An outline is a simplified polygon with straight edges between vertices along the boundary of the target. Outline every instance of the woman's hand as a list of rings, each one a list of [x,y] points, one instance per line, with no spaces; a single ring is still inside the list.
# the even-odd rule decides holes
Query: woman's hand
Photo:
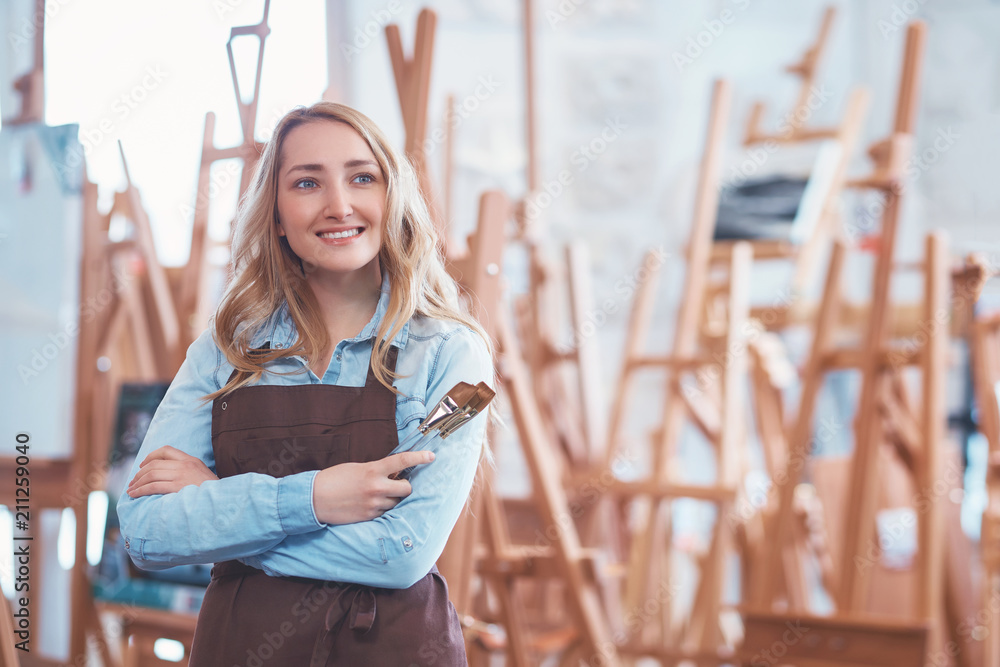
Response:
[[[171,446],[163,446],[153,451],[142,462],[138,471],[127,489],[129,496],[136,498],[141,496],[173,493],[188,485],[200,485],[203,481],[219,479],[201,459],[187,454]]]
[[[409,481],[392,479],[391,475],[412,466],[429,463],[434,460],[434,453],[427,451],[398,453],[369,463],[344,463],[322,470],[317,474],[313,488],[313,505],[317,519],[324,524],[345,524],[376,519],[411,493]]]

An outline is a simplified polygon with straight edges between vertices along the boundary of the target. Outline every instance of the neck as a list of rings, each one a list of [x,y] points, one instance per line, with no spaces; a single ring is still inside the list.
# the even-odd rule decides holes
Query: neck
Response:
[[[318,302],[323,319],[330,334],[332,343],[357,335],[369,321],[377,308],[381,284],[381,273],[378,260],[376,258],[369,266],[357,271],[341,274],[333,274],[316,272],[308,275],[306,281],[312,290]]]

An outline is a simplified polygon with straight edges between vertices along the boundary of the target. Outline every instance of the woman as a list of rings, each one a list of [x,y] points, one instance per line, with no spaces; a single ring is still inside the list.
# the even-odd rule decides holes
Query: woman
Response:
[[[216,563],[196,627],[190,665],[447,665],[466,665],[460,626],[435,564],[468,497],[484,446],[486,419],[477,419],[432,450],[389,454],[456,382],[492,382],[491,346],[482,328],[460,309],[456,285],[444,270],[430,218],[409,163],[395,152],[371,120],[349,107],[326,102],[291,111],[280,121],[259,162],[239,213],[232,246],[234,277],[209,328],[189,347],[186,359],[153,418],[118,508],[125,548],[139,568],[160,569],[186,563]],[[406,481],[393,473],[417,465]]]

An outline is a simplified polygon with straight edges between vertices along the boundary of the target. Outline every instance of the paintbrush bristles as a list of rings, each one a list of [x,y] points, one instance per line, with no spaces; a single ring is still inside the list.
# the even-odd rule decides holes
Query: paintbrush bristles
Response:
[[[456,430],[470,420],[477,414],[486,408],[495,396],[495,391],[483,382],[479,382],[476,387],[476,395],[471,398],[465,405],[442,424],[439,426],[442,439],[447,437]]]
[[[475,394],[476,387],[464,382],[459,382],[438,402],[417,428],[421,434],[438,427],[449,420],[454,413],[460,410],[470,397]]]
[[[464,382],[460,382],[446,394],[459,406],[463,406],[479,392],[478,385],[474,386]]]

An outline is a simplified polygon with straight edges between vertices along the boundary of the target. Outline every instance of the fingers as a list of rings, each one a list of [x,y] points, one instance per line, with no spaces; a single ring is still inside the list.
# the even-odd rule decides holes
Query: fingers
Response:
[[[382,516],[387,512],[393,509],[403,498],[398,496],[396,497],[386,495],[379,497],[372,502],[370,506],[370,516],[366,517],[369,520],[378,518]],[[409,495],[409,489],[408,488],[403,495]]]
[[[379,466],[379,471],[386,476],[390,475],[411,467],[432,462],[436,455],[430,451],[413,451],[411,452],[402,452],[388,456],[376,462]]]
[[[152,465],[146,465],[145,461],[131,481],[130,486],[134,486],[140,483],[150,475],[160,471],[166,470],[173,471],[179,467],[179,463],[172,461],[159,461]]]
[[[198,485],[209,480],[219,479],[200,459],[175,450],[177,457],[168,452],[166,459],[161,455],[155,459],[144,461],[126,489],[132,497],[154,493],[169,493],[178,491],[188,485]],[[153,483],[158,491],[139,493],[134,493],[138,489],[144,489]]]
[[[140,468],[155,460],[168,460],[181,461],[187,458],[196,458],[181,451],[171,446],[167,445],[156,449],[152,452],[140,463]]]
[[[132,481],[130,485],[134,485],[149,480],[161,480],[176,477],[177,468],[172,466],[158,466],[154,467],[150,467],[138,472]]]
[[[130,489],[135,488],[153,482],[176,480],[180,478],[178,464],[168,465],[162,463],[155,466],[142,469],[138,472],[129,485]]]
[[[137,487],[133,487],[128,490],[128,495],[133,498],[154,495],[162,495],[179,491],[181,487],[176,482],[170,481],[159,481],[155,482],[145,483]]]
[[[377,512],[380,515],[389,510],[393,509],[398,503],[400,499],[391,497],[384,497],[374,508]]]
[[[132,497],[137,497],[154,493],[164,493],[171,492],[178,483],[173,475],[168,471],[154,471],[153,473],[146,475],[141,479],[137,477],[129,486],[127,490],[128,494]],[[170,487],[168,490],[150,491],[153,488],[160,489]]]
[[[386,484],[384,495],[394,501],[393,506],[400,500],[408,496],[412,492],[412,488],[408,480],[403,479],[401,480],[389,480]]]

